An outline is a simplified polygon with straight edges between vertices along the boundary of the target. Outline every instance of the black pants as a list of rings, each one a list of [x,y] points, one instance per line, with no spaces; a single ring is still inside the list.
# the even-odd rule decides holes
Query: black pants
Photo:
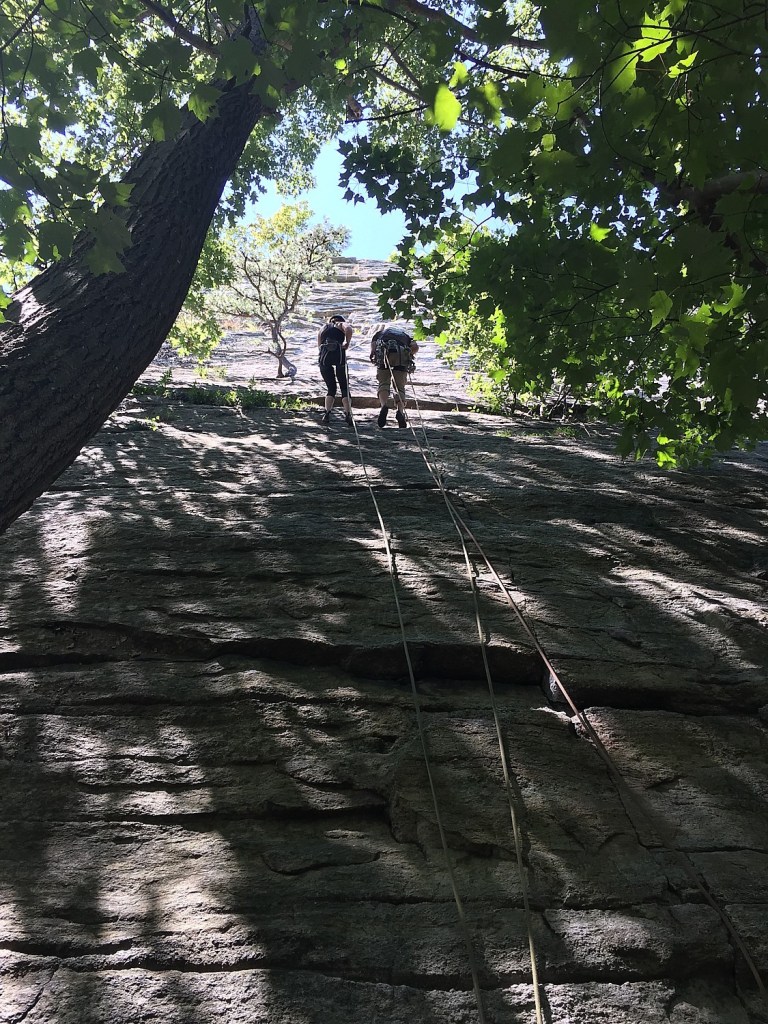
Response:
[[[337,379],[342,399],[348,397],[348,383],[346,365],[346,361],[343,359],[337,364],[321,357],[319,361],[319,367],[322,378],[326,386],[328,395],[335,397],[337,390]]]

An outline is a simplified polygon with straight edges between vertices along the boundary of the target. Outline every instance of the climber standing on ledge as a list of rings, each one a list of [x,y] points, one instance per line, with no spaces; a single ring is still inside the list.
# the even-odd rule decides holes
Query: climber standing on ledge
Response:
[[[340,313],[329,316],[327,324],[318,333],[317,338],[319,353],[318,363],[321,375],[326,386],[325,409],[321,422],[327,425],[334,405],[338,382],[347,425],[352,425],[351,405],[349,395],[346,362],[346,354],[353,332],[353,328]]]
[[[394,381],[395,390],[396,418],[399,428],[405,428],[407,424],[405,413],[405,391],[406,377],[415,368],[414,357],[419,348],[415,340],[401,327],[382,325],[371,336],[370,361],[376,365],[377,390],[380,406],[377,421],[379,428],[383,428],[387,419],[391,380]]]

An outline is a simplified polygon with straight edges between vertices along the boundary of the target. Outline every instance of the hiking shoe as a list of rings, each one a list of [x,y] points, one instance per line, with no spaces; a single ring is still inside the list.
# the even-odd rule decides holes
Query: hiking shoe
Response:
[[[379,428],[383,428],[385,424],[387,418],[388,412],[388,408],[389,407],[385,406],[380,409],[377,419],[377,421]]]
[[[326,410],[323,415],[320,422],[324,425],[328,425],[330,420],[330,410]]]
[[[407,421],[404,412],[398,409],[396,413],[396,419],[399,427],[404,429],[407,425]]]
[[[351,413],[347,413],[345,416],[345,421],[348,426],[352,426],[353,424],[353,419]]]

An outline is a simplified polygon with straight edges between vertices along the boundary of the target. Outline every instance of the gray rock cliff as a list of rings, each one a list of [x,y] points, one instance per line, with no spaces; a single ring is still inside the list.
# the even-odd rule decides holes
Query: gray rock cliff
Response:
[[[376,428],[372,410],[355,405],[358,436],[339,422],[323,429],[315,409],[240,411],[175,402],[169,397],[160,421],[150,398],[131,401],[85,448],[77,462],[0,540],[0,807],[0,1023],[5,1024],[155,1024],[463,1023],[478,1020],[470,964],[475,962],[486,1021],[535,1021],[523,884],[527,884],[545,1020],[565,1024],[751,1024],[768,1021],[768,1009],[739,944],[768,976],[768,686],[766,507],[768,445],[697,471],[668,473],[618,460],[608,428],[531,424],[447,409],[410,413],[415,431]],[[469,581],[459,537],[421,449],[435,459],[451,501],[481,543],[615,767],[615,776],[566,702],[474,547],[470,558],[521,834],[524,875],[520,876]],[[392,548],[398,593],[439,812],[471,949],[460,926],[427,775],[387,559],[367,481],[373,485]],[[427,379],[433,357],[426,346],[419,372]]]

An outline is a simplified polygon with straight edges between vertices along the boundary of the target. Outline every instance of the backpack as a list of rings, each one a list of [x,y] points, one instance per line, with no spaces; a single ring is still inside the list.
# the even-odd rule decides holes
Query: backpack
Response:
[[[346,339],[344,332],[338,327],[332,324],[328,324],[323,328],[320,336],[321,346],[321,358],[328,356],[330,362],[337,362],[343,353],[343,344]]]
[[[411,348],[412,338],[404,329],[395,327],[386,327],[376,340],[376,367],[388,367],[396,369],[404,369],[411,373],[415,365]]]

